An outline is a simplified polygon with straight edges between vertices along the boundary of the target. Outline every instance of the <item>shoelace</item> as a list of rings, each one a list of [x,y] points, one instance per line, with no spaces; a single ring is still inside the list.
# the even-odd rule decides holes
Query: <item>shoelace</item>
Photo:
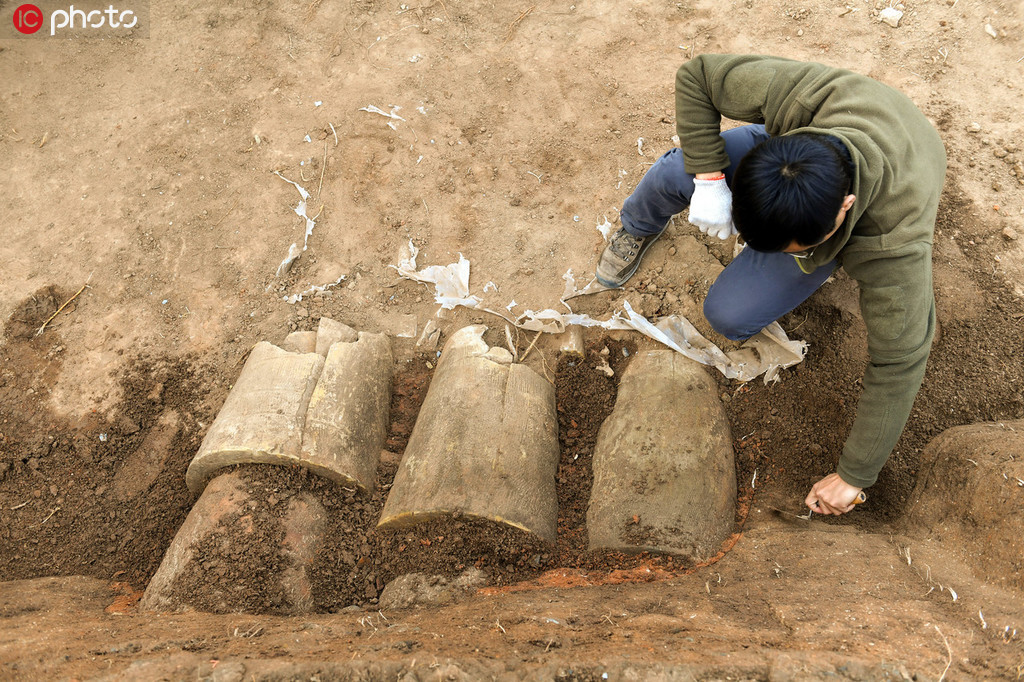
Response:
[[[639,238],[635,237],[622,229],[615,237],[610,246],[613,253],[623,258],[627,258],[631,255],[635,255],[636,248],[637,250],[643,241]]]

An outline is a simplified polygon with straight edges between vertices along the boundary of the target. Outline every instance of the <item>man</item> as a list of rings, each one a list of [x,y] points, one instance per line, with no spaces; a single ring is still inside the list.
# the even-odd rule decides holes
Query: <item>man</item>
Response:
[[[717,332],[733,340],[748,338],[807,299],[839,265],[860,284],[860,306],[867,329],[869,358],[856,418],[840,457],[837,471],[816,482],[805,499],[809,509],[826,515],[849,512],[863,489],[873,484],[902,432],[923,377],[936,325],[930,260],[934,225],[946,165],[943,145],[936,131],[908,98],[888,86],[846,70],[766,56],[703,55],[679,68],[676,79],[676,124],[681,146],[666,153],[647,173],[621,209],[622,227],[613,237],[598,263],[596,276],[606,286],[621,287],[635,272],[644,253],[665,229],[671,216],[689,206],[689,220],[705,233],[725,239],[738,232],[748,246],[723,270],[710,290],[703,311]],[[721,133],[721,116],[752,124]]]

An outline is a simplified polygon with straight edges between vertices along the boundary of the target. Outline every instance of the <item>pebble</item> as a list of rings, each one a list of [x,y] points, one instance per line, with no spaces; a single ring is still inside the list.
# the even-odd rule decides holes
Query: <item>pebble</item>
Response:
[[[677,250],[675,246],[671,246],[668,251],[669,255],[673,256],[676,254]]]
[[[812,443],[809,447],[811,453],[816,456],[822,454],[823,450],[822,446],[816,443]]]
[[[1016,241],[1018,238],[1018,233],[1011,227],[1007,227],[1002,230],[1002,236],[1008,241]]]
[[[894,28],[898,28],[903,12],[893,7],[886,7],[879,13],[878,17],[879,21],[888,25]]]

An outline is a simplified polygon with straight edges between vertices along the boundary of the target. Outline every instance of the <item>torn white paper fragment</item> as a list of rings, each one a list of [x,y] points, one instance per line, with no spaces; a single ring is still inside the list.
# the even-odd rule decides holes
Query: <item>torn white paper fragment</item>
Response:
[[[304,136],[304,141],[308,143],[312,142],[311,138],[308,134]]]
[[[298,250],[297,244],[292,244],[286,257],[277,270],[276,275],[278,277],[288,272],[291,266],[308,247],[308,241],[315,227],[315,221],[307,215],[307,201],[310,196],[309,192],[295,182],[290,180],[284,176],[278,171],[273,171],[276,175],[286,182],[294,186],[298,191],[301,198],[294,211],[298,216],[304,219],[306,227],[302,249]]]
[[[436,321],[432,319],[426,323],[420,336],[416,343],[417,346],[424,346],[430,350],[435,350],[440,339],[440,329]]]
[[[614,227],[610,221],[604,215],[604,221],[596,226],[596,228],[601,234],[605,242],[609,241],[611,236],[614,231]]]
[[[514,299],[506,306],[506,310],[510,311],[511,313],[512,309],[518,305],[518,304]]]
[[[275,274],[276,277],[280,277],[288,272],[295,261],[300,256],[302,251],[299,248],[297,243],[293,243],[289,248],[287,256],[280,264]]]
[[[303,300],[304,297],[318,293],[322,293],[337,286],[346,279],[346,275],[341,275],[336,281],[327,283],[323,285],[314,285],[307,289],[299,293],[283,297],[283,300],[292,305]]]
[[[397,129],[395,121],[404,121],[406,120],[397,114],[401,107],[393,104],[389,113],[373,105],[369,105],[358,110],[378,114],[394,120],[388,122],[388,126],[393,129]]]
[[[588,294],[596,293],[610,289],[596,280],[596,276],[581,290],[577,288],[571,267],[562,277],[566,284],[560,299],[561,303],[571,310],[566,301],[572,298]]]
[[[512,322],[523,329],[556,334],[564,332],[568,326],[600,327],[610,330],[635,330],[702,364],[714,367],[728,378],[746,382],[763,374],[765,383],[776,380],[780,370],[800,362],[806,351],[806,342],[789,340],[777,321],[753,337],[742,347],[727,354],[700,334],[698,330],[684,317],[679,315],[663,318],[655,325],[633,310],[628,302],[624,302],[625,316],[617,312],[607,320],[599,321],[582,314],[565,314],[549,309],[538,312],[529,309]]]
[[[457,306],[476,308],[481,301],[479,297],[469,295],[470,262],[460,253],[458,262],[443,266],[429,266],[417,272],[415,261],[419,251],[410,240],[408,244],[408,256],[401,259],[397,266],[389,266],[396,269],[401,276],[423,283],[433,283],[435,287],[435,299],[444,309],[452,309]]]
[[[568,326],[575,325],[586,327],[600,327],[611,330],[627,330],[632,328],[624,321],[619,313],[614,313],[610,319],[603,321],[596,320],[586,315],[573,313],[565,314],[549,308],[538,312],[528,310],[516,318],[513,323],[520,328],[528,330],[556,334],[564,332]]]
[[[290,180],[285,177],[278,171],[273,171],[277,176],[288,183],[294,186],[298,191],[300,195],[303,200],[307,200],[310,196],[309,192],[295,182]]]
[[[416,63],[420,61],[423,57],[419,54],[415,54],[409,58],[409,62],[412,63]]]
[[[645,156],[643,149],[643,146],[645,141],[643,137],[638,137],[637,142],[637,147],[639,156]]]
[[[314,103],[315,107],[319,107],[324,103],[321,101],[315,101]]]
[[[485,285],[483,289],[484,292],[492,291],[497,292],[498,288],[496,284],[492,281],[488,281]]]
[[[607,320],[596,320],[584,314],[573,313],[566,302],[571,297],[608,289],[595,280],[581,291],[577,289],[571,268],[562,276],[566,283],[561,302],[571,312],[565,313],[547,308],[538,312],[531,309],[512,319],[504,312],[480,307],[481,298],[469,295],[469,262],[460,254],[460,261],[445,267],[433,266],[416,272],[417,249],[410,240],[407,253],[394,268],[405,278],[436,285],[436,301],[449,310],[460,305],[494,314],[522,329],[555,334],[565,332],[568,326],[600,327],[610,330],[635,330],[702,364],[714,367],[728,378],[746,382],[764,374],[765,383],[778,379],[779,370],[801,362],[807,349],[806,342],[790,340],[779,324],[774,322],[749,340],[737,350],[726,353],[704,337],[685,317],[678,315],[663,318],[655,324],[633,310],[628,301],[623,301],[624,313],[616,312]],[[517,303],[513,300],[505,309],[510,313]]]

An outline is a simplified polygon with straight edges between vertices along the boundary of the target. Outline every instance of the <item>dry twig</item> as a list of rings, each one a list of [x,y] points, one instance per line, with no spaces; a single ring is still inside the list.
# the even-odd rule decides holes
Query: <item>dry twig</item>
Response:
[[[504,42],[501,47],[504,47],[510,40],[513,35],[518,24],[536,8],[536,6],[532,6],[520,14],[510,25]]]
[[[529,354],[533,348],[543,332],[539,330],[533,340],[527,348],[519,362],[524,362],[526,358]]]
[[[306,21],[308,22],[312,20],[323,0],[314,0],[307,6],[306,17]]]
[[[952,659],[952,650],[946,637],[942,634],[937,625],[932,625],[936,630],[942,639],[947,651],[947,664],[940,677],[938,682],[943,682],[944,679],[951,665]]]
[[[231,207],[214,225],[213,227],[218,227],[231,213],[240,201],[240,195],[239,195]]]
[[[555,383],[554,373],[550,369],[546,360],[546,357],[543,350],[539,350],[540,355],[542,362],[542,368],[546,380],[554,386]]]
[[[505,328],[506,341],[509,349],[513,357],[513,363],[517,360],[518,356],[517,345],[513,340],[512,335],[510,328],[506,323]]]
[[[326,170],[327,150],[327,143],[325,142],[320,180],[318,186],[317,199],[319,202],[321,193],[325,170]]]
[[[54,312],[43,324],[36,332],[35,336],[41,335],[52,320],[83,292],[89,286],[87,278],[87,282],[69,299]]]

